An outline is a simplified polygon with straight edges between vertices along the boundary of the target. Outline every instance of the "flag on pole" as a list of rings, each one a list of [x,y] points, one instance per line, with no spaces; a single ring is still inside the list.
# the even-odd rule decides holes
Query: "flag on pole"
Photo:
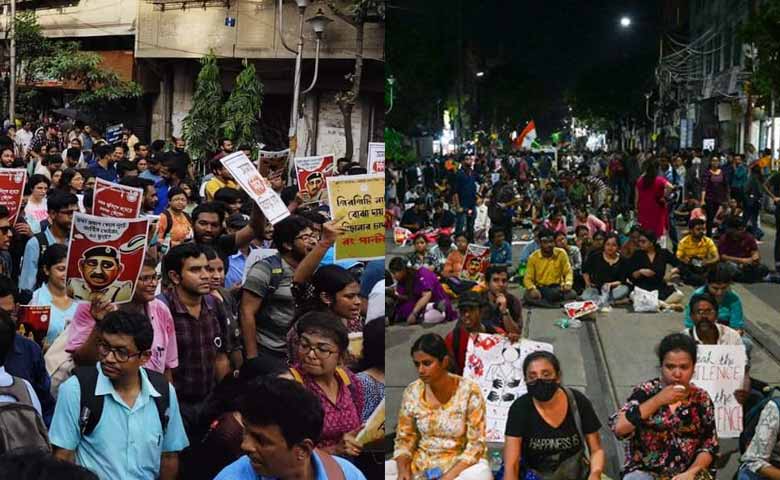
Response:
[[[533,143],[537,137],[537,133],[535,128],[535,124],[533,120],[531,120],[522,131],[515,141],[515,145],[516,145],[520,148],[528,149],[532,148]]]

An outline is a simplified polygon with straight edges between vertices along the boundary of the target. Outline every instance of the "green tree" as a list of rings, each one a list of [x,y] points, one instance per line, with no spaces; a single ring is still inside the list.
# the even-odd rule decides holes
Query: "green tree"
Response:
[[[224,135],[238,145],[255,145],[259,139],[257,126],[263,98],[263,84],[257,77],[254,65],[244,60],[245,69],[237,76],[235,86],[228,99],[223,106],[223,116],[225,120],[222,124]]]
[[[765,97],[780,91],[780,0],[766,0],[757,10],[739,32],[740,39],[744,42],[753,45],[756,50],[756,56],[752,60],[753,71],[750,86],[752,92]]]
[[[204,162],[206,155],[214,151],[218,144],[222,123],[222,102],[223,93],[216,56],[211,52],[200,60],[202,66],[197,78],[192,107],[183,121],[183,136],[187,144],[189,153],[195,162]]]

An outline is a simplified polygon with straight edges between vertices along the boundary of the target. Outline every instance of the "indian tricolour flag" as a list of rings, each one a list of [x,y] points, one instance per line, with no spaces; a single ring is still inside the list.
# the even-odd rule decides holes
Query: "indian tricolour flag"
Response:
[[[518,147],[525,149],[531,149],[533,142],[537,139],[537,134],[534,121],[532,119],[522,131],[518,137],[516,138],[515,143]]]

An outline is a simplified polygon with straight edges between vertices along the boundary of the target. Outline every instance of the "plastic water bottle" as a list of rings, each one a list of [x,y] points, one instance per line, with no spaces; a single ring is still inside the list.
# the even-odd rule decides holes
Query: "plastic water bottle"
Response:
[[[415,476],[414,480],[439,480],[443,477],[443,473],[440,467],[434,467],[419,473]]]
[[[569,328],[570,322],[569,318],[565,317],[554,322],[555,325],[563,329],[565,329]]]
[[[503,461],[502,454],[498,451],[494,451],[490,456],[489,462],[491,470],[494,475],[498,473],[501,468]]]

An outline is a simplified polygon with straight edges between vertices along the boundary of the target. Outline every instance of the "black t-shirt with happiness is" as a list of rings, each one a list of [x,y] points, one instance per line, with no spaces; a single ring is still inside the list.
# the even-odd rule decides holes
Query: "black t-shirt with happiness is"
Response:
[[[560,463],[578,452],[583,446],[578,433],[572,411],[569,407],[566,416],[560,426],[555,429],[542,418],[533,403],[532,397],[528,393],[516,400],[510,408],[506,426],[506,436],[522,438],[522,465],[529,468],[543,472],[550,472],[556,470]],[[578,407],[581,418],[582,430],[585,435],[596,432],[600,429],[601,424],[588,398],[577,390],[572,390]]]

